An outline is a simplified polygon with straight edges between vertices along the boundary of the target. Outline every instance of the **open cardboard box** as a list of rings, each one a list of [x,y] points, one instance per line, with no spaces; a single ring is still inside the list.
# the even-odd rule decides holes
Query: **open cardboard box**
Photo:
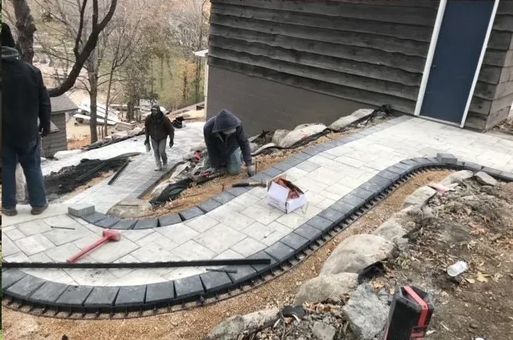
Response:
[[[267,198],[268,204],[279,209],[285,213],[289,213],[303,207],[307,202],[306,196],[302,190],[291,182],[285,179],[284,175],[273,178],[267,186]]]

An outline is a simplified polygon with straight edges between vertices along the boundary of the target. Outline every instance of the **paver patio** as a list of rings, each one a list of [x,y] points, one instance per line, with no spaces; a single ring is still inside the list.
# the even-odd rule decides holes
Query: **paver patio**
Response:
[[[483,134],[410,117],[399,117],[356,135],[353,140],[312,155],[312,157],[285,171],[288,177],[304,190],[309,201],[307,208],[287,215],[267,205],[264,188],[255,188],[234,198],[225,204],[201,216],[169,226],[143,230],[122,230],[122,239],[118,242],[108,244],[83,259],[92,262],[114,261],[143,262],[151,261],[232,258],[245,258],[275,244],[298,228],[298,232],[284,242],[303,242],[315,231],[302,224],[309,220],[320,225],[330,222],[326,209],[334,205],[337,201],[384,169],[404,159],[426,156],[431,157],[440,152],[451,153],[461,159],[513,173],[513,141],[494,135]],[[62,261],[100,236],[104,229],[78,219],[71,218],[65,214],[65,207],[57,205],[52,207],[40,218],[24,215],[4,218],[2,229],[5,261]],[[163,268],[159,269],[47,270],[22,270],[36,277],[59,283],[96,286],[126,286],[176,280],[205,272],[205,268]],[[76,230],[61,230],[49,228],[58,224],[76,228]],[[176,145],[179,149],[187,145]]]

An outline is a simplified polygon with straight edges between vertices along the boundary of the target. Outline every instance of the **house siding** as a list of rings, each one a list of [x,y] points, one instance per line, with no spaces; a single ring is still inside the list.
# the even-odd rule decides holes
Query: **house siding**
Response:
[[[222,108],[230,108],[238,114],[257,121],[250,124],[263,128],[267,125],[253,115],[269,115],[267,111],[274,111],[266,100],[283,91],[287,93],[281,106],[288,105],[289,109],[281,109],[282,114],[292,114],[285,118],[276,118],[287,123],[289,128],[298,123],[313,120],[309,116],[326,123],[352,111],[353,107],[390,105],[397,111],[411,115],[414,111],[439,2],[402,0],[388,1],[290,1],[268,0],[212,0],[209,51],[210,83],[207,115],[211,116]],[[511,67],[504,67],[511,62],[511,43],[513,23],[511,2],[501,1],[470,109],[468,126],[481,129],[503,116],[508,105],[513,101]],[[336,98],[325,105],[319,102],[317,112],[307,111],[304,104],[328,97]],[[276,93],[271,93],[263,88],[261,79],[280,84],[271,86]],[[227,85],[228,80],[237,83]],[[297,89],[296,95],[291,88]]]
[[[56,152],[60,151],[67,150],[66,124],[65,112],[60,112],[56,113],[53,113],[51,118],[53,123],[58,127],[59,131],[54,133],[49,134],[47,137],[43,138],[42,144],[44,157],[53,157]]]

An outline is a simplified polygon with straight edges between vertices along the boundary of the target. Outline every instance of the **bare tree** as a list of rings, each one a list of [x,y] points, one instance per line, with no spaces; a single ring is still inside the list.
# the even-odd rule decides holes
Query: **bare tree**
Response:
[[[18,37],[17,44],[20,50],[21,54],[23,60],[31,64],[33,60],[34,54],[33,44],[34,38],[34,33],[36,29],[33,18],[31,14],[30,8],[25,0],[11,0],[11,3],[14,9],[16,20],[16,28],[18,33]]]

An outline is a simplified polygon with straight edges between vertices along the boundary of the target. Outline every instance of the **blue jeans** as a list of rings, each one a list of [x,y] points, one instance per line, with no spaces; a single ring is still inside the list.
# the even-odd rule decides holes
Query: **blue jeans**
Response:
[[[19,148],[6,145],[2,145],[2,204],[3,208],[10,209],[15,208],[17,203],[16,198],[16,165],[19,162],[24,172],[26,179],[30,205],[34,208],[39,208],[44,207],[47,203],[43,177],[41,169],[40,150],[40,142],[35,140],[35,144],[27,148]]]
[[[231,175],[237,175],[240,173],[242,164],[242,158],[241,149],[237,148],[229,157],[226,168],[228,174]]]

